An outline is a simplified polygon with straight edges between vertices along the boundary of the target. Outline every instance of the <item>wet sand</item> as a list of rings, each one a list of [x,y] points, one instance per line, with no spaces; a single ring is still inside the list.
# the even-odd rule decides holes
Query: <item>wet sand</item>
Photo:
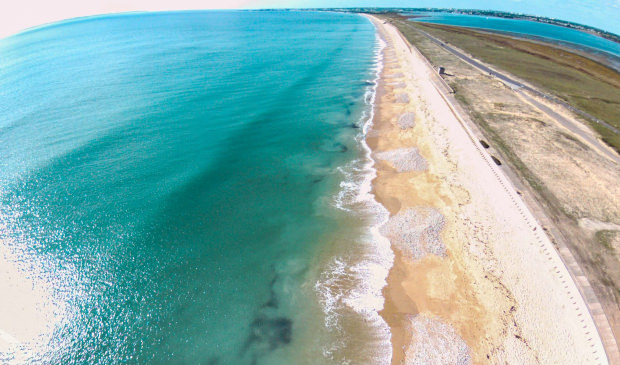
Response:
[[[462,124],[433,84],[433,71],[419,54],[409,48],[394,27],[370,17],[387,45],[384,51],[384,67],[376,100],[376,112],[372,129],[366,138],[376,160],[377,178],[372,182],[376,198],[391,212],[390,220],[381,230],[390,241],[396,257],[384,291],[385,307],[381,314],[392,330],[393,364],[434,363],[560,363],[567,364],[606,363],[602,345],[582,298],[552,244],[502,172],[470,137],[466,125]]]

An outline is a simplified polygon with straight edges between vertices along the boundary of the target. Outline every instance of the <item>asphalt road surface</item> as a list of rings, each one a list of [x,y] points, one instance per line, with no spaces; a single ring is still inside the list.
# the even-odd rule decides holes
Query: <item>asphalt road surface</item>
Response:
[[[424,31],[417,29],[417,30],[435,43],[473,66],[490,75],[496,77],[514,89],[525,90],[534,94],[562,105],[570,110],[583,116],[607,128],[617,134],[620,134],[620,130],[609,124],[579,109],[574,107],[562,100],[547,94],[541,92],[524,84],[505,75],[493,70],[468,56],[448,45]]]
[[[557,98],[541,92],[490,68],[484,65],[452,47],[424,31],[416,29],[432,41],[469,64],[488,74],[497,78],[517,92],[530,103],[548,115],[570,131],[578,135],[604,155],[620,165],[620,157],[601,142],[600,140],[585,132],[574,122],[562,116],[524,92],[526,91],[559,104],[566,108],[591,120],[609,129],[615,133],[620,135],[620,130],[599,119],[594,117],[587,113],[580,110]]]

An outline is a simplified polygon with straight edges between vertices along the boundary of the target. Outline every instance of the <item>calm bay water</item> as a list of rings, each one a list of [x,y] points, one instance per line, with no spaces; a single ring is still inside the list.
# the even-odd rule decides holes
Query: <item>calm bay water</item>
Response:
[[[620,57],[620,44],[613,41],[578,30],[560,26],[533,21],[461,14],[445,13],[438,12],[436,13],[415,13],[420,18],[415,18],[416,21],[435,23],[492,30],[512,33],[516,33],[522,36],[540,37],[544,40],[558,42],[575,47],[585,48],[588,52],[594,52],[603,53],[609,56]]]
[[[372,172],[363,140],[364,125],[370,115],[378,45],[373,26],[363,17],[343,14],[300,12],[182,12],[107,16],[60,23],[0,40],[0,244],[19,259],[20,268],[35,284],[48,286],[54,321],[47,335],[21,340],[22,351],[0,354],[0,360],[70,364],[155,363],[247,364],[336,363],[389,356],[387,329],[374,311],[383,304],[378,294],[390,263],[389,253],[378,243],[373,229],[382,214],[367,191]]]

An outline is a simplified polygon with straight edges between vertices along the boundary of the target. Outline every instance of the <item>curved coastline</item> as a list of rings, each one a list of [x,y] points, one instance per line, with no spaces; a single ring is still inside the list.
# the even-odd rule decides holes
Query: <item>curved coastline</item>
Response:
[[[390,212],[377,200],[373,191],[372,182],[376,177],[376,162],[367,143],[367,135],[371,133],[376,111],[376,99],[384,66],[383,53],[385,42],[375,28],[376,39],[375,44],[373,78],[367,81],[367,89],[364,96],[365,110],[355,125],[360,131],[355,137],[360,149],[361,157],[337,169],[344,177],[340,184],[340,189],[334,197],[334,206],[367,223],[352,252],[352,256],[337,255],[331,258],[315,286],[325,317],[326,327],[340,331],[347,325],[342,323],[347,311],[351,311],[361,318],[365,327],[372,329],[370,336],[362,335],[369,343],[365,345],[372,356],[371,363],[382,364],[388,363],[392,357],[391,334],[389,327],[380,314],[384,307],[383,289],[387,284],[386,280],[393,263],[394,256],[388,240],[381,234],[380,229],[387,221]],[[347,361],[358,356],[345,346],[334,345],[330,348],[324,348],[324,356],[332,359],[334,352],[343,351],[343,356]]]
[[[553,24],[545,23],[522,19],[513,19],[483,16],[477,15],[453,14],[433,14],[429,16],[418,17],[415,21],[423,23],[430,23],[457,26],[468,28],[505,33],[509,33],[523,37],[538,37],[546,39],[551,42],[556,41],[560,41],[584,47],[601,52],[605,52],[618,57],[620,49],[618,44],[612,40],[585,31]]]
[[[339,296],[348,317],[370,334],[364,318],[375,318],[378,326],[387,327],[377,313],[383,304],[381,292],[391,262],[376,254],[373,232],[367,225],[375,213],[365,209],[362,217],[335,209],[333,200],[343,176],[337,168],[357,159],[354,185],[371,179],[363,149],[356,139],[362,127],[361,112],[372,106],[373,48],[377,32],[366,20],[355,15],[316,13],[211,13],[206,12],[131,18],[119,17],[80,22],[13,38],[0,71],[6,78],[0,109],[7,111],[1,145],[7,157],[1,180],[0,240],[28,253],[14,258],[46,270],[35,278],[52,282],[42,287],[60,301],[62,312],[76,315],[56,324],[50,339],[42,338],[41,354],[34,354],[25,346],[15,346],[27,356],[69,362],[93,357],[104,363],[125,358],[144,363],[155,357],[170,362],[200,362],[289,364],[311,352],[323,363],[320,344],[343,339],[366,351],[356,331],[326,333],[313,286],[320,254],[330,255],[334,243],[343,243],[339,251],[354,250],[346,268],[357,280],[341,282]],[[0,348],[4,339],[26,341],[44,326],[30,326],[31,332],[19,329],[24,317],[10,311],[0,316],[17,318],[17,326],[0,328]],[[377,330],[378,354],[389,358],[389,335]],[[250,28],[232,34],[229,25],[235,21]],[[243,35],[258,29],[264,43]],[[177,28],[169,26],[176,19],[187,26]],[[41,39],[54,41],[42,50]]]
[[[602,344],[591,316],[578,290],[554,249],[552,244],[501,170],[480,150],[447,102],[433,84],[433,71],[418,53],[410,49],[396,29],[369,16],[388,41],[382,85],[385,89],[377,103],[377,114],[368,142],[374,154],[414,146],[428,162],[427,171],[399,171],[388,163],[378,161],[378,175],[372,184],[378,200],[390,211],[390,219],[399,218],[393,223],[402,229],[391,236],[409,243],[436,241],[433,235],[426,237],[420,232],[407,233],[402,231],[418,224],[434,224],[434,220],[425,222],[406,209],[431,206],[445,217],[445,225],[438,237],[446,246],[446,255],[430,254],[419,255],[423,250],[412,248],[414,255],[407,256],[400,243],[391,242],[396,257],[384,290],[385,308],[381,314],[392,330],[393,364],[408,363],[413,360],[444,361],[447,357],[459,363],[507,362],[512,363],[606,363]],[[397,122],[399,116],[408,111],[415,112],[416,120],[412,129],[402,130]],[[398,103],[396,95],[403,93],[403,88],[392,87],[404,82],[411,101],[406,104]],[[400,72],[406,70],[404,79],[386,76]],[[421,334],[438,337],[420,339]],[[452,339],[446,344],[444,335]],[[549,275],[537,274],[549,271]]]

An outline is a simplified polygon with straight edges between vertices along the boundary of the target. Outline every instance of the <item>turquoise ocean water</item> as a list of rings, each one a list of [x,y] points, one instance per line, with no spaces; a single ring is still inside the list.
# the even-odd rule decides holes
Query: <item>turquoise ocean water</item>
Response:
[[[0,40],[0,245],[17,258],[20,269],[37,284],[47,285],[55,320],[47,335],[21,343],[21,351],[30,363],[75,364],[155,363],[220,364],[316,364],[365,363],[390,357],[389,332],[375,311],[383,306],[380,291],[391,262],[389,246],[378,237],[375,227],[386,215],[368,193],[373,171],[363,137],[371,115],[376,75],[380,62],[380,43],[370,22],[357,15],[307,12],[179,12],[104,16],[58,23]],[[16,353],[2,353],[2,363],[17,359]]]
[[[420,17],[414,19],[418,21],[476,28],[498,31],[517,34],[521,36],[530,37],[571,47],[599,54],[603,56],[610,57],[615,65],[620,66],[620,44],[616,42],[585,32],[565,27],[533,21],[461,14],[445,13],[440,12],[434,13],[428,13],[412,13]]]

